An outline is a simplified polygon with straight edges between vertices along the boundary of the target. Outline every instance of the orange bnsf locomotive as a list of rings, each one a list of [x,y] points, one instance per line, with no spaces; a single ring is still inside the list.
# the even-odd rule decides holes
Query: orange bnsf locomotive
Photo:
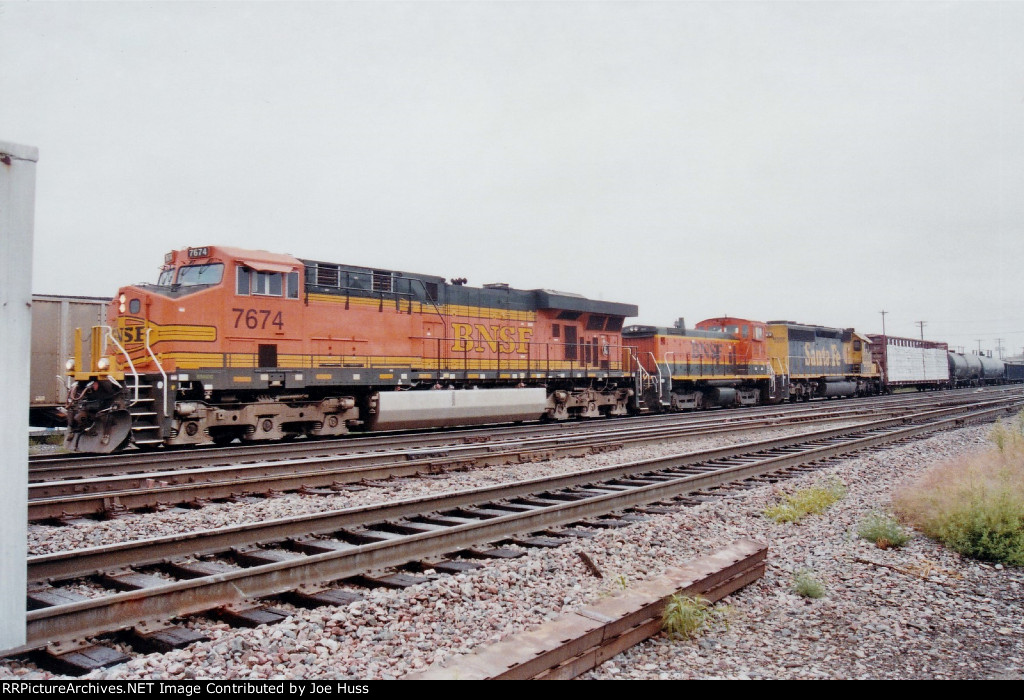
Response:
[[[693,410],[878,393],[886,387],[885,373],[895,370],[902,356],[881,365],[873,361],[871,339],[853,331],[779,321],[765,323],[730,317],[703,320],[693,329],[622,325],[638,308],[549,290],[518,290],[502,284],[468,287],[463,280],[298,259],[290,256],[211,245],[168,253],[158,283],[123,287],[108,307],[107,324],[93,330],[89,366],[82,366],[81,342],[69,366],[67,447],[78,452],[110,452],[130,444],[147,447],[344,435],[354,428],[380,430],[617,415],[642,411]]]
[[[68,366],[69,384],[67,448],[80,452],[111,452],[130,443],[142,447],[342,435],[357,426],[374,430],[627,414],[640,377],[633,354],[622,346],[623,319],[638,314],[635,305],[597,301],[549,290],[517,290],[503,284],[470,287],[462,280],[298,259],[291,256],[208,245],[169,253],[157,283],[123,287],[108,308],[107,325],[94,332],[90,366],[82,366],[81,342]]]

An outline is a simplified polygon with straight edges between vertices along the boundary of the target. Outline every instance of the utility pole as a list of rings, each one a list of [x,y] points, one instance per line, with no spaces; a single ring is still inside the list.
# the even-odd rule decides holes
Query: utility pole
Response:
[[[976,339],[976,341],[978,344],[978,355],[981,355],[981,339]]]
[[[1004,356],[1004,348],[1002,343],[1003,339],[998,337],[996,340],[996,351],[999,359],[1002,360]]]
[[[885,316],[888,312],[884,310],[883,309],[880,313],[882,317],[882,328],[883,332],[882,335],[884,336],[886,335],[885,328]]]
[[[922,341],[924,340],[923,333],[923,329],[927,322],[923,321],[917,321],[919,322],[915,322],[920,328],[920,336]]]

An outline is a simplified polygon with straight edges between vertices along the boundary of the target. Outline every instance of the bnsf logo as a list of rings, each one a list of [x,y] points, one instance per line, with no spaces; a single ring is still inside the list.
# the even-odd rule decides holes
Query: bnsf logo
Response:
[[[455,352],[461,352],[470,351],[483,352],[488,349],[492,352],[513,353],[519,353],[524,354],[528,352],[528,345],[533,333],[532,329],[522,327],[460,323],[452,323],[454,342],[451,349]]]
[[[113,329],[113,333],[116,340],[124,347],[144,344],[146,339],[146,330],[147,326],[141,323],[138,325],[125,325]]]

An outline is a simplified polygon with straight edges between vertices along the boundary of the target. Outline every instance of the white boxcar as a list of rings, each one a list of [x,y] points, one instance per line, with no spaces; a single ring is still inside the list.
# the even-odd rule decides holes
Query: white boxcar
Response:
[[[872,357],[881,370],[884,384],[891,387],[912,386],[919,388],[937,388],[949,385],[948,348],[946,343],[879,335],[870,335],[872,346]]]

